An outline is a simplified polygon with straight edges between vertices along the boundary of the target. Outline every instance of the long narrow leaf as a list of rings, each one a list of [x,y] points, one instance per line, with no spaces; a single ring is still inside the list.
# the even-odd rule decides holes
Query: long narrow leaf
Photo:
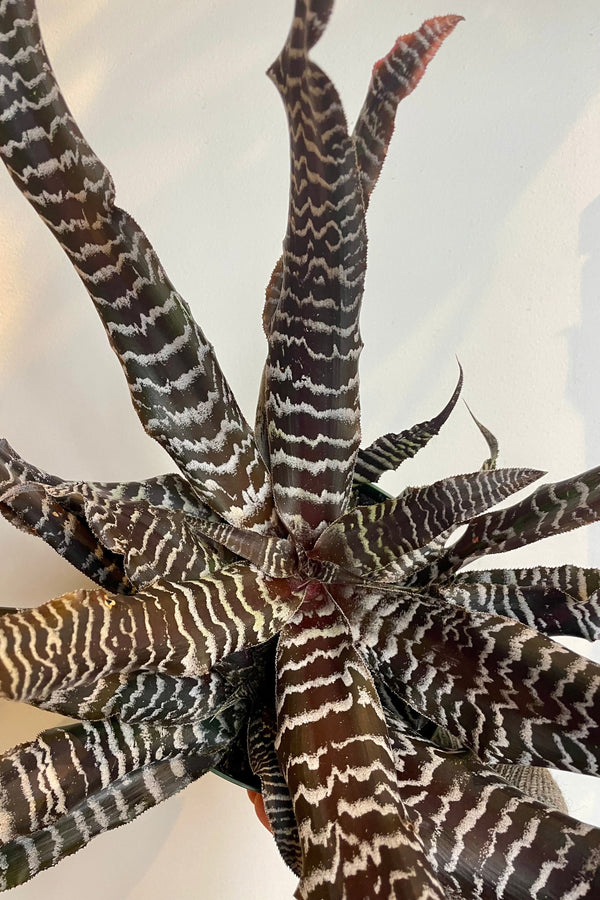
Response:
[[[63,99],[49,63],[40,34],[34,0],[4,3],[0,41],[0,82],[4,112],[0,120],[0,154],[16,184],[59,240],[90,294],[125,373],[136,410],[145,429],[169,452],[186,473],[198,495],[233,524],[271,528],[274,521],[269,474],[255,447],[252,434],[235,401],[208,342],[194,320],[186,303],[173,288],[145,234],[128,214],[114,205],[114,187],[110,174],[88,146]]]
[[[163,580],[174,582],[197,579],[212,573],[231,560],[231,556],[225,554],[202,539],[195,526],[202,521],[199,517],[191,517],[180,511],[153,506],[144,499],[128,500],[110,499],[107,494],[85,484],[81,484],[67,495],[69,500],[80,499],[88,523],[102,545],[123,558],[123,565],[128,577],[137,588],[159,577]],[[62,486],[50,488],[51,493],[61,499],[65,496]]]
[[[507,618],[449,606],[444,602],[400,591],[393,596],[331,586],[351,622],[354,639],[371,666],[397,695],[420,713],[447,730],[486,762],[547,766],[589,774],[600,773],[600,666],[561,646],[533,630]]]
[[[449,561],[453,569],[485,553],[495,553],[507,551],[593,522],[600,518],[600,466],[581,474],[557,483],[543,485],[522,501],[510,507],[483,515],[470,524],[466,532],[453,548],[449,556]]]
[[[126,675],[145,670],[174,676],[199,677],[229,654],[264,642],[281,629],[300,602],[301,596],[294,594],[292,582],[267,578],[246,565],[238,564],[222,570],[217,576],[175,585],[157,582],[126,599],[100,591],[79,591],[64,595],[40,607],[3,615],[0,621],[0,697],[41,704],[57,691],[75,688],[118,673]]]
[[[390,51],[374,65],[367,95],[353,131],[365,208],[382,169],[393,132],[398,104],[412,92],[421,80],[429,63],[435,55],[446,37],[450,35],[462,18],[453,14],[427,20],[414,32],[399,37]]]
[[[463,583],[456,581],[450,588],[443,588],[441,592],[445,599],[471,610],[493,613],[514,619],[544,634],[553,635],[569,635],[591,640],[600,639],[600,594],[596,593],[583,601],[560,589],[547,585],[523,586],[512,584],[490,584],[483,581],[479,583]]]
[[[399,556],[423,546],[451,527],[459,525],[540,477],[542,473],[531,469],[503,469],[490,472],[480,472],[448,478],[422,488],[409,488],[397,497],[366,507],[358,507],[341,517],[323,532],[310,555],[317,559],[335,564],[357,574],[373,571],[396,561]]]
[[[358,325],[366,262],[366,237],[363,206],[354,148],[337,93],[324,72],[308,59],[308,52],[318,34],[311,25],[312,17],[326,5],[297,0],[294,20],[286,45],[269,72],[284,101],[289,125],[292,163],[288,226],[284,244],[281,295],[271,319],[266,374],[269,455],[277,509],[286,526],[302,545],[311,546],[316,535],[345,509],[351,491],[354,460],[360,438],[358,383],[358,359],[362,346]]]
[[[302,876],[297,895],[302,898],[344,897],[350,900],[398,896],[410,900],[445,900],[446,894],[427,865],[423,848],[406,816],[399,794],[383,711],[367,668],[352,644],[349,628],[333,601],[323,593],[306,600],[280,635],[277,663],[278,758],[293,801],[302,851]]]
[[[253,772],[260,778],[264,808],[279,851],[284,861],[293,872],[300,877],[302,873],[302,857],[297,826],[292,803],[285,779],[281,771],[274,746],[277,733],[276,721],[274,711],[265,706],[252,712],[248,724],[248,753]]]

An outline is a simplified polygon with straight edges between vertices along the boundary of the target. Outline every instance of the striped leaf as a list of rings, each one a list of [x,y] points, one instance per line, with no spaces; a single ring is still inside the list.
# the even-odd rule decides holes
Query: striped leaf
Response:
[[[600,466],[581,474],[557,483],[543,485],[522,501],[510,507],[485,514],[472,522],[463,537],[456,543],[448,557],[449,567],[455,568],[485,553],[495,553],[507,551],[593,522],[600,518]]]
[[[239,410],[207,339],[194,321],[189,308],[171,284],[145,234],[128,214],[114,205],[115,190],[110,174],[86,143],[61,94],[42,43],[34,0],[14,0],[3,3],[0,42],[0,82],[3,113],[0,119],[0,154],[14,182],[58,239],[88,290],[126,375],[135,409],[146,431],[160,443],[183,469],[198,495],[232,524],[272,528],[274,520],[269,475],[256,449],[251,431]]]
[[[429,862],[451,896],[469,900],[560,900],[567,897],[595,897],[600,887],[600,830],[576,821],[565,814],[532,799],[515,785],[510,785],[498,771],[482,765],[472,753],[440,750],[429,742],[412,735],[398,718],[388,713],[390,740],[395,759],[399,791],[407,813],[425,847]]]
[[[597,714],[600,701],[600,666],[561,646],[533,630],[504,617],[475,612],[404,592],[383,596],[331,586],[350,620],[357,647],[391,690],[420,713],[447,730],[486,762],[547,766],[589,774],[600,773],[600,721]]]
[[[114,593],[127,594],[133,590],[132,583],[126,573],[122,556],[106,548],[92,531],[83,516],[71,512],[50,494],[46,485],[25,483],[13,488],[0,496],[0,510],[13,524],[17,521],[22,529],[39,537],[69,563],[103,588]]]
[[[297,575],[298,569],[298,559],[293,545],[289,540],[269,535],[264,535],[244,529],[239,529],[224,523],[218,523],[205,520],[196,520],[195,526],[196,532],[206,537],[235,554],[242,557],[257,567],[265,574],[273,578],[292,577]]]
[[[366,99],[357,120],[352,136],[356,152],[356,159],[362,191],[363,206],[367,210],[373,188],[380,174],[394,128],[394,120],[398,104],[414,90],[433,56],[461,18],[456,15],[427,20],[417,32],[399,37],[392,49],[374,68]],[[268,339],[271,334],[273,319],[281,297],[283,278],[283,256],[277,262],[266,290],[263,318],[263,328]],[[255,437],[263,458],[270,468],[270,456],[267,432],[265,369],[256,412]],[[366,451],[360,451],[356,463],[358,468]],[[315,29],[313,33],[315,42],[322,29]],[[407,440],[411,439],[410,433],[406,433]],[[419,440],[414,433],[412,440]]]
[[[461,16],[449,15],[426,20],[417,31],[399,37],[390,51],[374,65],[367,95],[353,133],[364,200],[366,206],[381,171],[394,129],[395,117],[398,104],[414,90],[425,73],[426,68],[446,38],[462,20]]]
[[[406,821],[404,807],[399,796],[383,711],[367,668],[352,644],[349,628],[333,601],[317,588],[281,633],[277,658],[277,755],[293,801],[302,852],[302,876],[296,896],[303,898],[347,898],[351,900],[380,897],[425,898],[441,900],[447,896],[426,862],[423,848],[411,824]]]
[[[143,499],[128,501],[110,499],[105,495],[81,483],[75,492],[71,490],[68,496],[71,501],[80,498],[87,521],[100,542],[113,553],[122,555],[125,572],[135,586],[140,587],[156,579],[159,572],[162,579],[174,582],[197,579],[214,572],[232,558],[200,538],[195,525],[201,518],[187,516],[182,511],[155,507]],[[62,487],[51,488],[52,495],[63,497]]]
[[[224,569],[216,576],[175,584],[156,582],[127,599],[101,591],[80,590],[60,597],[40,607],[3,615],[0,633],[0,697],[40,704],[57,691],[75,688],[118,673],[126,675],[142,670],[177,676],[198,677],[231,653],[266,641],[284,625],[302,598],[293,593],[293,583],[283,580],[268,579],[248,566],[237,564]],[[36,633],[35,643],[29,636]]]
[[[450,528],[459,525],[540,477],[543,473],[529,469],[502,469],[491,472],[481,472],[445,479],[423,488],[409,488],[397,497],[366,507],[358,507],[342,516],[322,533],[310,555],[316,559],[333,563],[356,574],[365,573],[385,567],[402,555],[425,545]]]
[[[121,722],[134,723],[153,722],[168,725],[198,722],[225,709],[237,700],[252,696],[257,691],[257,674],[254,662],[246,650],[226,657],[205,675],[197,677],[177,677],[145,671],[138,672],[131,675],[115,674],[75,688],[58,689],[39,703],[40,707],[77,719],[94,721],[107,719],[116,716]]]
[[[175,728],[123,725],[114,720],[100,724],[86,723],[44,732],[33,742],[21,746],[0,758],[0,796],[3,812],[0,824],[0,890],[15,887],[84,846],[96,835],[128,822],[147,809],[168,798],[201,775],[218,760],[239,727],[239,713],[233,709],[227,717],[212,718],[210,722]]]
[[[384,472],[396,470],[402,462],[412,457],[429,442],[431,438],[437,435],[455,407],[461,393],[463,382],[463,371],[459,363],[460,374],[457,385],[450,399],[441,412],[431,419],[418,424],[397,434],[389,433],[381,437],[366,448],[359,450],[354,472],[355,488],[362,482],[376,483]]]
[[[118,779],[89,799],[85,799],[53,825],[0,846],[0,890],[8,890],[24,883],[39,873],[86,846],[90,840],[100,834],[126,824],[142,813],[179,792],[207,771],[207,762],[203,757],[189,756],[150,764]]]
[[[275,711],[264,705],[251,714],[248,724],[248,751],[250,763],[253,771],[260,779],[261,790],[266,814],[278,849],[284,861],[293,872],[300,877],[302,873],[302,856],[294,811],[287,785],[280,768],[275,749],[275,743],[277,732]]]
[[[289,217],[283,253],[281,295],[270,321],[266,374],[268,443],[275,501],[278,512],[289,531],[303,547],[309,547],[324,526],[335,520],[347,505],[351,491],[354,460],[360,438],[358,383],[358,359],[362,345],[358,325],[366,262],[366,237],[363,206],[354,148],[337,93],[326,75],[308,59],[308,51],[320,33],[312,27],[313,16],[319,21],[326,4],[297,0],[293,25],[284,48],[269,72],[283,99],[288,117],[292,160]]]
[[[480,571],[461,574],[454,579],[450,587],[441,589],[443,596],[450,601],[470,609],[493,613],[513,618],[545,634],[554,635],[570,635],[592,640],[600,639],[600,570],[563,566],[554,569],[542,567],[526,570],[502,570]]]

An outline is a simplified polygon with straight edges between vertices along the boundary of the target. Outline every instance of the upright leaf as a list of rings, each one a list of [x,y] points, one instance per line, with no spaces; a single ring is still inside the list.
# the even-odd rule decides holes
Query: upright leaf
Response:
[[[248,426],[217,363],[211,346],[194,320],[187,305],[172,286],[145,234],[128,214],[114,205],[114,187],[110,174],[91,150],[73,119],[56,83],[40,34],[34,0],[12,0],[3,4],[0,40],[0,154],[16,184],[59,240],[90,294],[125,373],[136,410],[144,427],[171,455],[184,470],[199,496],[234,525],[274,528],[270,480]]]
[[[446,38],[462,20],[462,16],[448,15],[427,20],[414,32],[399,37],[390,51],[374,65],[368,91],[353,133],[364,200],[366,207],[383,165],[394,129],[397,105],[414,90],[423,76],[428,65]]]
[[[326,19],[332,3],[297,0],[293,25],[283,51],[269,71],[284,101],[289,125],[291,152],[291,183],[289,213],[282,268],[281,295],[270,321],[266,375],[268,444],[275,500],[281,518],[300,544],[310,547],[316,535],[343,511],[349,500],[355,456],[360,438],[358,383],[358,359],[362,346],[358,326],[366,260],[366,238],[363,207],[354,148],[337,93],[326,75],[307,56],[319,32],[312,23]]]

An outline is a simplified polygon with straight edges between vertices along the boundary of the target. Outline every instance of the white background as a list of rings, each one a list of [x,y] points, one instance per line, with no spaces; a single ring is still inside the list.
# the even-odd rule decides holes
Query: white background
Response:
[[[600,270],[600,13],[596,0],[459,0],[454,11],[467,17],[437,56],[419,88],[400,108],[393,146],[369,212],[369,267],[363,314],[362,400],[365,441],[429,417],[443,407],[457,379],[456,354],[465,368],[465,396],[476,414],[500,438],[503,464],[542,467],[556,480],[600,462],[600,426],[597,410]],[[260,320],[264,287],[280,250],[287,208],[287,134],[281,102],[263,72],[280,50],[292,12],[292,0],[85,1],[39,0],[47,46],[65,95],[91,145],[114,173],[118,202],[146,229],[174,283],[189,301],[251,421],[265,349]],[[105,480],[138,479],[173,469],[164,452],[143,433],[95,312],[69,263],[7,177],[0,172],[0,430],[22,455],[42,468],[69,478]],[[126,828],[95,840],[89,848],[14,893],[18,900],[62,897],[67,888],[95,898],[286,898],[295,885],[241,791],[210,775],[189,790]],[[351,126],[361,105],[372,64],[388,50],[396,37],[441,10],[421,0],[340,0],[327,34],[314,53],[339,88]],[[35,605],[86,581],[42,544],[1,523],[0,604]],[[463,407],[434,442],[385,485],[389,490],[478,467],[487,451]],[[520,562],[600,562],[600,530],[596,527],[541,544],[520,554]],[[7,748],[57,721],[48,715],[3,703],[0,741]],[[571,799],[574,814],[600,822],[598,799],[583,778]]]

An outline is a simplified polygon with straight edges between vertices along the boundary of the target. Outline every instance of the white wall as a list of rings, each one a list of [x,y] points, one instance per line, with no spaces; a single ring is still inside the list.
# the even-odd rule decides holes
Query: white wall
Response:
[[[465,369],[465,396],[475,413],[499,436],[504,464],[537,466],[558,479],[600,462],[600,424],[597,417],[600,265],[600,177],[597,164],[600,136],[600,15],[596,0],[459,0],[454,11],[467,17],[437,57],[422,84],[401,107],[394,144],[369,212],[370,260],[363,319],[362,400],[365,439],[421,420],[440,410],[455,385],[457,354]],[[251,420],[265,347],[260,324],[263,290],[284,234],[287,199],[287,134],[280,99],[263,72],[278,52],[288,27],[293,0],[193,0],[39,2],[49,52],[66,97],[90,143],[114,173],[119,203],[141,223],[214,346],[243,408]],[[132,411],[122,376],[92,307],[68,262],[7,177],[0,177],[0,430],[22,455],[43,468],[71,478],[136,479],[173,469],[165,454],[145,436]],[[293,883],[241,791],[211,776],[125,829],[97,839],[88,849],[13,894],[19,900],[62,897],[67,885],[95,898],[280,898],[292,896]],[[340,0],[327,34],[315,53],[341,92],[351,124],[360,106],[372,65],[398,36],[440,10],[424,0]],[[84,582],[43,545],[1,523],[0,602],[34,605]],[[486,449],[462,408],[435,442],[385,486],[391,489],[478,467]],[[51,724],[51,716],[4,704],[1,740],[6,748]],[[527,551],[530,562],[586,562],[588,535],[576,532]],[[574,810],[584,816],[599,815],[587,785],[575,795]],[[589,560],[600,563],[600,529],[589,529]]]

